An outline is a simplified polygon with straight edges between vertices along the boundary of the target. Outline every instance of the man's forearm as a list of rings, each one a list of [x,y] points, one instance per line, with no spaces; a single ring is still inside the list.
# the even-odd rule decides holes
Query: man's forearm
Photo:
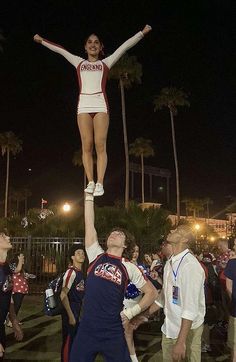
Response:
[[[187,319],[182,318],[180,331],[177,339],[177,343],[186,343],[186,339],[190,330],[192,325],[192,321]]]
[[[157,293],[155,289],[144,294],[142,298],[139,303],[139,305],[141,309],[141,311],[143,311],[145,310],[153,304],[157,296]]]
[[[149,318],[155,313],[159,310],[160,310],[161,307],[155,303],[154,303],[152,304],[151,305],[151,306],[139,314],[138,316],[142,316],[146,318]]]
[[[233,285],[232,280],[226,277],[226,290],[228,294],[230,299],[232,298],[232,293]]]
[[[73,318],[73,316],[74,316],[72,311],[70,305],[68,297],[66,293],[62,292],[60,296],[62,303],[67,313],[68,317],[69,318]]]

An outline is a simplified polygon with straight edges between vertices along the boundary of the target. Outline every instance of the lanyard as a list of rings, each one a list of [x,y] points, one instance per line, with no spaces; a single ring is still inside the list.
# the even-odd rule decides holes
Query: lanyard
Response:
[[[189,252],[189,251],[183,255],[177,267],[176,272],[173,270],[172,263],[170,263],[170,264],[174,277],[176,283],[178,271],[181,264],[184,258]]]

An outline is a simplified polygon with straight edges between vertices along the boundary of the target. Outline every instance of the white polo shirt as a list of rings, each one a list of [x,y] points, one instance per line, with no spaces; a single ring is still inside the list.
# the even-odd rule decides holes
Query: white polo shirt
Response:
[[[181,325],[181,319],[183,318],[193,321],[191,329],[196,329],[203,323],[205,314],[205,300],[204,289],[205,273],[202,267],[198,261],[189,251],[189,249],[185,249],[184,251],[176,255],[173,255],[167,262],[164,269],[163,284],[163,293],[164,299],[163,303],[158,301],[157,304],[164,308],[165,320],[161,329],[168,339],[169,338],[175,339],[178,337]],[[178,295],[177,302],[173,295],[173,291],[174,287]]]

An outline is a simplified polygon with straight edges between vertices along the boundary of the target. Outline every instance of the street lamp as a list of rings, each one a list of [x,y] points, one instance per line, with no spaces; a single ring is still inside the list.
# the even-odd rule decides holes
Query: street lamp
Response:
[[[67,202],[66,201],[62,207],[64,213],[68,215],[70,213],[71,209],[71,205]],[[67,235],[69,239],[69,228],[68,221],[68,217],[66,217],[67,221],[66,220],[67,228]]]
[[[195,225],[194,223],[194,227],[196,234],[196,238],[195,243],[197,248],[198,240],[198,231],[200,230],[200,226],[197,222]]]
[[[199,231],[200,227],[200,225],[199,224],[195,224],[194,227],[197,233]]]
[[[71,210],[71,205],[67,202],[62,206],[64,207],[62,207],[64,212],[67,213]]]

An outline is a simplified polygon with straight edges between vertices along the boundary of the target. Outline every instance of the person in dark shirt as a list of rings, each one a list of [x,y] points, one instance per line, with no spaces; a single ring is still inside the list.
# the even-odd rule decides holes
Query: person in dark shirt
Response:
[[[225,269],[224,272],[226,279],[226,289],[230,298],[231,301],[230,306],[230,314],[228,328],[228,339],[227,343],[229,348],[231,349],[232,357],[232,361],[235,362],[236,360],[236,337],[235,339],[236,333],[236,259],[234,258],[229,260]],[[236,239],[235,241],[234,250],[236,249]]]
[[[79,324],[80,312],[83,298],[84,294],[84,276],[82,270],[81,271],[85,258],[85,253],[84,246],[80,243],[72,245],[69,251],[70,265],[64,275],[63,280],[63,285],[61,295],[60,295],[64,309],[62,312],[62,339],[63,341],[61,353],[61,362],[69,362],[69,357],[70,351],[74,337],[77,331]]]
[[[23,338],[23,334],[15,315],[14,304],[11,296],[12,294],[12,289],[13,285],[12,280],[12,273],[9,266],[6,261],[8,251],[12,248],[12,243],[11,245],[10,238],[4,233],[0,233],[0,360],[2,360],[4,355],[6,345],[5,322],[8,312],[9,314],[9,318],[12,323],[14,333],[16,340],[20,341]]]

